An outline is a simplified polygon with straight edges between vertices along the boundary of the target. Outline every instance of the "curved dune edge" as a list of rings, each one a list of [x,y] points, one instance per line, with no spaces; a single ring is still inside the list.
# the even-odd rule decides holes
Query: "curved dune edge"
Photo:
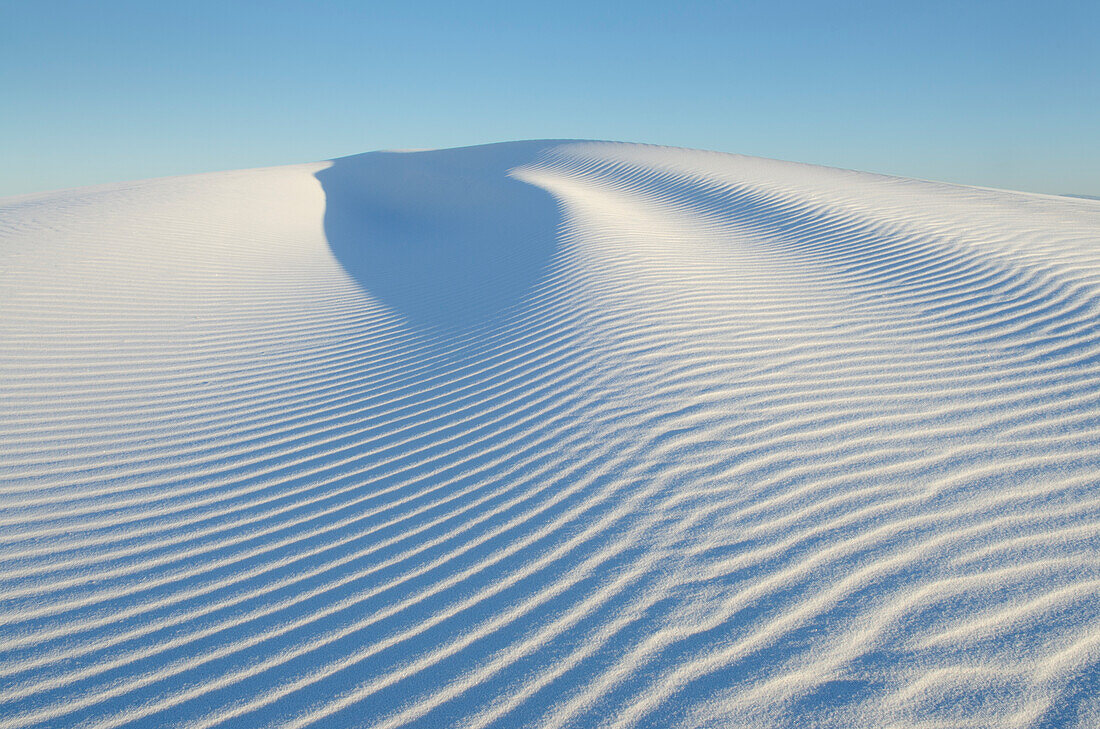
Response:
[[[1093,727],[1100,717],[1100,203],[940,184],[710,152],[602,142],[520,142],[454,150],[370,154],[322,163],[139,182],[0,199],[0,727],[511,727]]]

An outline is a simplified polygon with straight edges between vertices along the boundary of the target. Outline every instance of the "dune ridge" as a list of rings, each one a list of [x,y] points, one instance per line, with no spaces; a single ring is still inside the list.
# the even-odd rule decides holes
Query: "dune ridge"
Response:
[[[449,150],[374,153],[312,164],[137,182],[0,199],[0,727],[584,727],[1094,727],[1100,716],[1100,202],[933,183],[720,153],[608,142],[531,141]]]

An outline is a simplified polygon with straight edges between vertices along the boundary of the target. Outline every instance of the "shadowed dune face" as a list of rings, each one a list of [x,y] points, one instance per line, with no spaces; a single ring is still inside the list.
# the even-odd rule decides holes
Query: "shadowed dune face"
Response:
[[[338,159],[316,175],[327,199],[323,226],[331,249],[344,268],[367,292],[415,327],[443,334],[472,330],[488,325],[519,304],[542,275],[553,252],[560,218],[557,202],[546,191],[510,176],[512,170],[534,162],[552,143],[524,143],[417,152],[375,152]]]

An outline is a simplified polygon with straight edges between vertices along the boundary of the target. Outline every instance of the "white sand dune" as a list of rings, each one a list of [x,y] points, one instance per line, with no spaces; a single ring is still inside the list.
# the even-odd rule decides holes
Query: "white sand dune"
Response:
[[[322,163],[148,181],[0,199],[0,727],[1097,727],[1100,723],[1100,202],[938,184],[717,153],[613,143],[525,142],[450,150],[374,153]]]

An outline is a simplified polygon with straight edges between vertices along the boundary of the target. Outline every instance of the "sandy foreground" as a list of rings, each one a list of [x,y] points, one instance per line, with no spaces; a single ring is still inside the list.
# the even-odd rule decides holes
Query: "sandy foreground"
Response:
[[[447,150],[373,153],[321,163],[171,178],[0,199],[0,727],[465,727],[1100,727],[1100,202],[957,186],[718,153],[617,143],[537,141]]]

